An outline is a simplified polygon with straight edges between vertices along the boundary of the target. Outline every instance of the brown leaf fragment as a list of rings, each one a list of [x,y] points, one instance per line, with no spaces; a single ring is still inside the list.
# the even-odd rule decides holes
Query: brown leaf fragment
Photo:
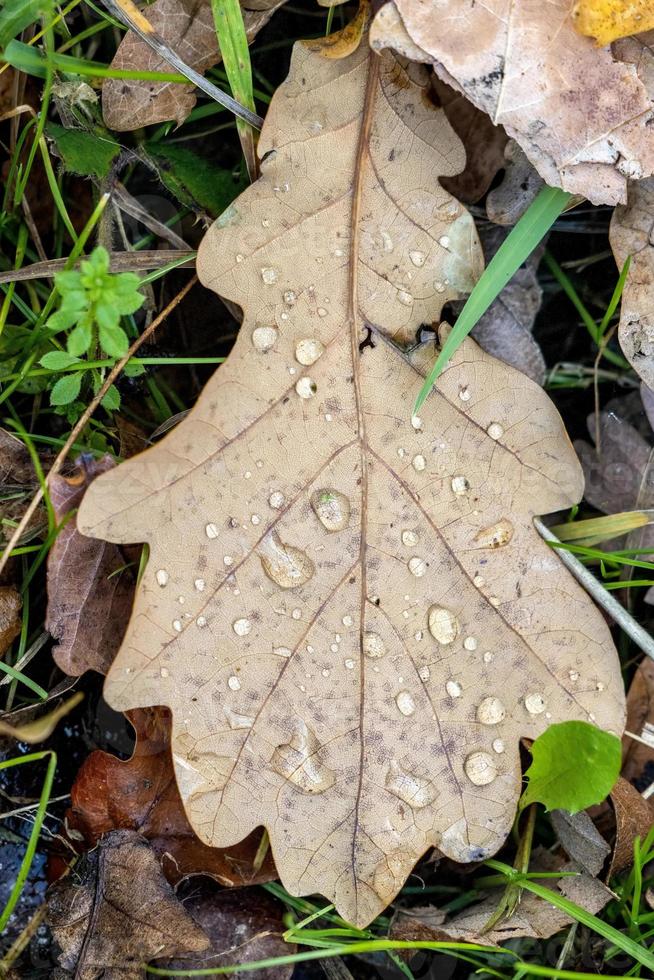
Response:
[[[573,814],[563,810],[555,810],[549,815],[557,835],[562,846],[570,858],[592,877],[598,877],[608,856],[611,852],[611,848],[599,832],[589,815],[584,811]]]
[[[591,444],[581,440],[574,442],[583,467],[586,482],[585,498],[595,508],[609,514],[654,506],[651,496],[654,491],[643,484],[643,476],[649,464],[651,448],[635,427],[612,410],[600,412],[599,420],[600,452]],[[587,425],[594,442],[596,434],[596,420],[594,412],[588,417]]]
[[[58,666],[69,675],[78,676],[89,670],[106,673],[122,640],[133,600],[134,579],[125,554],[116,545],[81,535],[77,530],[76,516],[72,516],[60,531],[49,552],[47,568],[48,600],[46,627],[59,644],[53,649],[53,657]],[[71,477],[55,476],[50,485],[50,495],[58,522],[78,507],[88,487],[98,474],[105,472],[114,466],[112,457],[106,456],[97,461],[84,457],[79,459],[77,472]]]
[[[615,811],[616,827],[616,837],[608,877],[610,878],[634,864],[634,842],[637,837],[643,840],[654,824],[654,804],[644,798],[633,785],[621,776],[609,795]]]
[[[627,206],[615,208],[610,227],[610,241],[618,267],[622,268],[627,257],[631,255],[631,263],[621,300],[620,321],[618,335],[623,352],[635,370],[649,387],[654,387],[654,179],[630,182]]]
[[[483,931],[491,915],[496,911],[499,893],[495,891],[482,901],[468,908],[440,924],[432,909],[413,909],[397,913],[391,925],[391,938],[412,941],[459,941],[498,945],[513,939],[525,937],[546,940],[574,921],[563,912],[536,896],[524,891],[519,905],[513,916],[488,932]],[[540,884],[560,894],[594,914],[600,911],[613,897],[613,893],[604,885],[572,862],[564,863],[543,851],[538,851],[531,870],[579,872],[578,876],[558,879],[542,879]]]
[[[229,887],[265,882],[276,878],[276,873],[270,849],[258,870],[254,866],[261,838],[261,833],[255,833],[236,845],[225,849],[208,847],[194,833],[184,812],[173,770],[170,749],[170,716],[165,709],[155,708],[128,713],[128,717],[134,726],[137,737],[133,756],[125,762],[103,751],[93,752],[82,765],[71,791],[72,805],[66,816],[67,827],[93,847],[108,832],[120,829],[134,830],[146,838],[157,855],[167,879],[174,884],[187,875],[204,873]]]
[[[33,491],[39,484],[30,455],[24,443],[5,429],[0,428],[0,485],[1,491],[0,512],[3,522],[0,526],[0,543],[8,541],[13,531],[13,525],[19,521],[31,498]],[[30,537],[37,533],[45,524],[44,509],[40,508],[34,516],[27,529],[24,537]],[[43,464],[48,466],[46,457]]]
[[[185,910],[161,872],[157,858],[145,840],[132,831],[118,831],[107,835],[96,849],[83,857],[68,876],[55,885],[49,892],[47,918],[55,939],[61,948],[59,964],[78,980],[140,980],[145,976],[142,965],[154,959],[186,952],[201,952],[209,946],[209,940],[204,931]]]
[[[441,185],[462,203],[470,204],[479,201],[487,191],[497,173],[504,166],[504,149],[508,139],[502,127],[494,126],[488,116],[477,108],[473,103],[435,76],[432,80],[432,87],[438,103],[443,108],[452,127],[463,143],[466,155],[466,165],[461,174],[442,178]]]
[[[512,226],[521,218],[543,186],[543,180],[529,161],[525,153],[515,140],[508,140],[504,150],[504,175],[500,184],[489,192],[486,201],[486,210],[489,220],[496,224],[504,226]]]
[[[592,40],[575,32],[572,15],[573,0],[548,2],[497,0],[483,4],[470,0],[394,0],[398,13],[413,43],[426,53],[439,77],[463,93],[518,142],[545,181],[600,205],[625,202],[627,178],[644,178],[654,174],[654,145],[650,134],[654,105],[634,66],[617,61],[608,47],[597,49]]]
[[[104,120],[109,128],[118,131],[132,130],[172,119],[180,126],[196,103],[195,86],[175,83],[149,82],[125,79],[105,79],[102,89],[102,104]],[[209,0],[155,0],[147,9],[147,18],[154,29],[186,64],[202,74],[221,60],[211,8]],[[111,69],[170,72],[170,65],[132,32],[128,32],[123,39],[111,63]],[[250,43],[285,0],[246,0],[242,5],[247,38]]]
[[[21,631],[21,621],[22,599],[17,590],[12,586],[0,586],[0,655],[4,654]]]
[[[625,735],[623,739],[623,757],[622,776],[628,781],[635,784],[641,791],[654,781],[654,661],[645,656],[636,670],[627,694],[627,713],[626,730],[638,736],[650,734],[653,742],[652,746],[646,745]]]
[[[262,175],[214,224],[199,248],[200,280],[245,311],[236,345],[187,418],[157,445],[94,482],[78,515],[83,532],[122,542],[148,540],[150,552],[126,638],[107,679],[105,697],[118,710],[164,703],[172,709],[172,749],[176,776],[190,821],[205,844],[229,847],[260,825],[267,829],[283,885],[293,894],[323,893],[347,920],[365,926],[394,898],[419,857],[433,846],[461,863],[479,860],[499,849],[511,826],[521,786],[520,737],[535,738],[552,722],[581,717],[621,733],[624,710],[619,664],[603,618],[534,529],[533,515],[565,508],[582,497],[581,473],[558,414],[541,388],[468,341],[459,348],[417,419],[409,411],[424,377],[412,348],[421,323],[439,321],[443,303],[459,297],[479,274],[479,249],[471,217],[438,183],[437,175],[462,169],[463,149],[442,111],[429,101],[424,69],[361,48],[338,62],[296,44],[289,76],[273,97],[261,138]]]
[[[183,902],[184,907],[209,937],[211,946],[200,954],[189,954],[157,962],[158,968],[183,970],[204,969],[244,964],[265,959],[291,955],[296,951],[295,945],[284,941],[283,906],[261,889],[245,888],[234,891],[219,890],[216,884],[205,878],[193,878],[177,893]],[[293,971],[293,963],[279,966],[247,971],[251,980],[289,980]]]
[[[546,371],[545,360],[539,345],[532,335],[533,326],[541,304],[542,294],[537,274],[537,269],[545,246],[544,242],[518,270],[486,312],[478,321],[472,332],[474,339],[488,353],[522,372],[540,385],[544,383]],[[485,226],[479,230],[487,264],[491,260],[509,232],[501,228]]]

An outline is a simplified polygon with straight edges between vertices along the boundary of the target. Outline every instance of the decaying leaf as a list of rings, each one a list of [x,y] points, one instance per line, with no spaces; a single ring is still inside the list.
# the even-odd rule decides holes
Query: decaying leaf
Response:
[[[635,673],[627,694],[627,716],[626,727],[628,731],[640,737],[650,735],[652,742],[651,747],[626,736],[623,741],[623,760],[622,775],[626,780],[635,784],[641,791],[654,782],[654,661],[645,656]]]
[[[0,486],[1,490],[0,515],[3,520],[0,524],[0,542],[8,541],[13,529],[13,525],[19,521],[30,500],[38,481],[30,455],[24,443],[5,429],[0,428]],[[40,527],[45,526],[44,512],[42,506],[37,511],[27,527],[25,538],[39,532]],[[48,466],[46,457],[43,464]]]
[[[56,707],[49,712],[21,725],[15,726],[0,717],[0,736],[8,736],[19,741],[29,744],[37,744],[45,740],[51,735],[59,721],[71,712],[84,697],[83,692],[78,692],[65,701],[60,702]]]
[[[190,85],[123,79],[105,79],[102,89],[102,106],[105,123],[111,129],[118,131],[130,130],[172,119],[181,125],[196,103],[195,87]],[[152,26],[163,39],[187,65],[202,73],[220,61],[220,54],[209,0],[156,0],[147,9],[147,17]],[[170,72],[170,66],[142,40],[129,31],[121,43],[111,64],[111,69]],[[247,37],[250,43],[285,0],[243,0],[242,6]]]
[[[142,965],[151,960],[187,952],[200,952],[209,946],[209,938],[179,902],[163,875],[156,857],[145,840],[131,831],[118,831],[107,836],[96,849],[83,857],[68,876],[54,886],[49,895],[47,917],[55,939],[62,951],[59,959],[60,965],[78,980],[140,980],[144,975]]]
[[[544,939],[551,937],[573,921],[568,915],[534,895],[524,891],[518,909],[510,918],[488,932],[484,932],[484,927],[497,908],[498,897],[496,891],[479,903],[470,907],[441,923],[430,908],[402,911],[394,917],[391,932],[392,938],[407,940],[463,941],[496,945],[521,937]],[[597,879],[582,871],[578,876],[558,879],[543,879],[540,883],[595,914],[601,910],[613,896],[612,892]],[[566,864],[544,851],[538,849],[531,869],[551,872],[581,871],[580,867],[572,862]]]
[[[576,0],[573,9],[574,26],[581,34],[595,38],[598,45],[606,45],[617,39],[645,31],[654,28],[654,12],[650,0]]]
[[[564,810],[553,810],[550,816],[553,825],[560,842],[569,857],[582,867],[587,873],[596,878],[600,875],[606,859],[611,852],[611,848],[599,832],[587,812],[583,811],[572,814]]]
[[[539,387],[467,341],[456,353],[419,419],[408,414],[434,352],[403,353],[421,324],[438,318],[442,303],[470,285],[478,270],[478,248],[470,216],[440,187],[435,175],[462,167],[462,150],[443,113],[426,101],[421,72],[362,48],[343,61],[324,59],[316,43],[295,46],[290,77],[275,93],[261,137],[262,177],[219,218],[201,245],[198,269],[203,282],[245,310],[235,348],[187,418],[160,444],[95,481],[79,510],[80,528],[115,541],[148,541],[151,552],[124,643],[106,682],[106,697],[117,710],[162,703],[172,707],[174,769],[190,822],[206,844],[228,847],[261,824],[267,828],[281,879],[292,894],[324,893],[347,920],[365,925],[395,896],[417,859],[432,845],[459,862],[478,860],[498,849],[512,824],[520,784],[519,737],[535,737],[553,721],[582,717],[619,733],[625,708],[618,664],[604,620],[533,528],[532,515],[567,507],[582,496],[581,473],[555,409]]]
[[[634,864],[634,842],[637,837],[643,840],[654,824],[654,804],[645,798],[625,779],[621,778],[612,791],[611,798],[615,812],[616,826],[616,837],[609,872],[609,878]]]
[[[106,673],[122,641],[133,598],[134,580],[127,558],[116,545],[82,536],[77,530],[76,519],[73,515],[59,533],[48,554],[48,601],[46,627],[59,644],[53,649],[53,657],[58,666],[69,675],[78,676],[89,670]],[[115,465],[111,457],[106,456],[99,460],[83,457],[79,459],[77,472],[71,477],[55,476],[50,485],[50,495],[58,522],[78,507],[88,487],[98,474],[105,472]]]
[[[610,241],[617,264],[621,269],[627,257],[631,255],[631,262],[621,301],[619,336],[621,347],[630,363],[650,388],[654,387],[654,179],[631,182],[629,186],[628,205],[615,209],[610,226]]]
[[[586,197],[594,203],[615,204],[626,200],[626,179],[649,177],[654,173],[654,144],[650,136],[654,105],[634,66],[617,61],[609,48],[598,49],[590,38],[581,36],[575,29],[572,14],[573,0],[557,0],[547,3],[494,0],[489,5],[470,0],[394,0],[399,16],[414,45],[423,50],[440,78],[462,92],[519,143],[546,183]]]
[[[292,955],[297,948],[283,939],[285,928],[283,920],[284,907],[261,889],[246,888],[235,891],[220,891],[213,882],[203,878],[192,878],[179,896],[187,910],[210,938],[211,946],[203,953],[180,956],[157,964],[160,968],[181,970],[204,969],[243,964],[270,958]],[[293,972],[293,964],[284,964],[277,966],[248,971],[249,980],[288,980]]]
[[[133,757],[124,762],[106,752],[94,751],[83,763],[71,791],[71,806],[65,821],[76,839],[82,836],[88,846],[94,847],[103,835],[118,829],[132,829],[148,840],[159,859],[167,879],[174,884],[187,875],[205,873],[228,887],[260,883],[277,877],[270,850],[256,867],[261,833],[252,834],[240,843],[225,849],[209,847],[196,836],[186,818],[175,779],[170,750],[170,719],[166,709],[156,708],[129,713],[137,735]]]
[[[493,223],[504,226],[513,226],[526,211],[543,186],[543,180],[529,161],[525,153],[515,140],[509,140],[504,150],[504,174],[500,184],[488,192],[486,203],[487,216]]]
[[[4,654],[21,630],[21,621],[22,599],[17,590],[12,586],[0,586],[0,655]]]

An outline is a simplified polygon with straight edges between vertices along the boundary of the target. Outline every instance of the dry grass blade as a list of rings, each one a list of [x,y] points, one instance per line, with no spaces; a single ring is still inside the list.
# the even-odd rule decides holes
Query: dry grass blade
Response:
[[[110,252],[110,269],[111,273],[130,272],[145,272],[150,270],[162,268],[172,262],[176,262],[185,255],[180,249],[164,249],[160,250],[145,250],[137,252]],[[38,262],[18,269],[0,273],[0,283],[19,282],[43,278],[52,278],[56,272],[68,267],[68,259],[63,258]],[[191,250],[187,250],[188,260],[180,267],[185,268],[193,265],[196,253]]]

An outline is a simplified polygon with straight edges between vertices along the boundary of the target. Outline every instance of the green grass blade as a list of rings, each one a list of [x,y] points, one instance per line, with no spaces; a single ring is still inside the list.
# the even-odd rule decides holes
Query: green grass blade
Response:
[[[557,188],[545,187],[539,193],[528,209],[511,231],[476,284],[421,389],[414,408],[414,414],[418,413],[428,394],[450,359],[463,341],[522,264],[535,248],[570,202],[572,195]]]
[[[252,112],[256,113],[254,98],[252,72],[249,49],[240,3],[236,0],[211,0],[211,7],[223,63],[229,84],[234,98]],[[247,165],[252,180],[256,175],[256,144],[255,133],[251,126],[237,118],[237,127]]]

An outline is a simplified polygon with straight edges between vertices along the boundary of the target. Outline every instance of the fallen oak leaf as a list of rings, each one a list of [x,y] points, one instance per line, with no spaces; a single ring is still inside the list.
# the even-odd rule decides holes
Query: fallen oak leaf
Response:
[[[581,34],[594,38],[598,46],[607,45],[620,38],[646,31],[654,27],[654,12],[650,0],[576,0],[573,9],[573,16],[575,27]]]
[[[121,643],[133,600],[134,580],[126,555],[115,545],[79,534],[75,515],[66,522],[56,538],[48,554],[47,571],[48,602],[45,627],[58,642],[52,652],[53,658],[62,671],[72,676],[79,676],[89,669],[106,674]],[[76,474],[66,477],[57,474],[50,482],[50,498],[59,524],[78,507],[88,487],[98,474],[106,472],[115,465],[109,455],[99,460],[82,456],[78,461]]]
[[[419,419],[406,417],[432,351],[407,355],[399,348],[478,272],[478,248],[470,218],[433,178],[463,165],[461,147],[442,113],[427,102],[422,71],[361,49],[345,60],[328,60],[315,43],[295,45],[290,76],[274,95],[261,138],[262,176],[217,221],[199,249],[199,276],[245,311],[235,348],[187,418],[160,444],[97,480],[81,504],[79,527],[114,541],[147,540],[151,550],[126,638],[107,679],[105,696],[116,709],[164,703],[172,708],[175,773],[191,824],[206,843],[224,847],[265,825],[283,884],[292,894],[324,893],[346,919],[364,926],[395,896],[417,859],[432,846],[460,862],[479,860],[498,849],[511,826],[520,789],[519,737],[535,738],[553,720],[594,717],[600,726],[622,731],[623,695],[618,663],[603,619],[533,528],[533,514],[567,507],[582,496],[580,470],[553,405],[535,384],[484,353],[470,339],[458,349]],[[586,681],[601,676],[603,691]]]
[[[184,952],[201,952],[209,947],[209,939],[180,903],[162,873],[155,855],[145,840],[132,831],[116,831],[106,836],[98,847],[83,857],[69,874],[51,889],[48,899],[47,920],[61,949],[58,963],[78,980],[93,980],[101,975],[104,980],[139,980],[144,976],[143,965],[151,960]]]
[[[654,146],[649,135],[654,105],[634,66],[616,61],[609,48],[598,48],[575,30],[572,14],[573,0],[557,0],[544,4],[496,0],[490,5],[468,0],[395,0],[395,5],[410,39],[425,53],[439,77],[463,93],[519,143],[546,183],[582,195],[595,204],[616,204],[625,201],[627,178],[644,178],[654,174]]]
[[[104,121],[108,128],[118,131],[131,130],[169,120],[182,124],[196,103],[195,86],[175,83],[119,79],[105,79],[102,88],[102,105]],[[154,29],[185,63],[202,74],[221,60],[210,0],[156,0],[147,9],[147,18]],[[170,65],[130,30],[124,37],[111,63],[111,69],[170,72]],[[266,0],[262,3],[244,1],[242,5],[247,38],[250,43],[285,0]]]
[[[203,873],[229,887],[266,882],[277,877],[270,849],[258,868],[256,863],[262,836],[257,832],[231,848],[212,848],[203,843],[192,830],[184,811],[175,779],[170,750],[170,718],[166,709],[153,708],[127,713],[136,733],[136,743],[132,757],[125,762],[106,752],[94,751],[82,764],[71,790],[71,806],[66,815],[66,825],[74,840],[83,839],[88,847],[93,847],[109,832],[121,829],[134,830],[148,840],[170,882],[174,884],[186,876]]]
[[[608,875],[609,879],[634,864],[634,841],[638,837],[643,841],[654,824],[654,804],[644,798],[633,785],[621,777],[609,796],[615,812],[616,828],[616,835]]]

